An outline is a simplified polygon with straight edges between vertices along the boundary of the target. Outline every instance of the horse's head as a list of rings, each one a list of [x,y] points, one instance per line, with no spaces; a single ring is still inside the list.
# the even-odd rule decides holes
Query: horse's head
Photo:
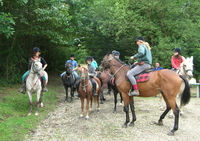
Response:
[[[80,77],[81,81],[85,81],[88,76],[88,72],[87,68],[83,67],[80,67],[79,69],[80,73]]]
[[[191,78],[192,76],[193,78],[193,56],[186,58],[181,65],[183,68],[183,70],[185,74],[186,75]]]
[[[65,64],[66,74],[71,75],[69,74],[73,74],[72,73],[73,68],[72,70],[73,66],[71,62],[70,64],[69,62]]]
[[[106,54],[108,55],[105,55],[102,61],[100,67],[101,65],[101,69],[105,70],[110,68],[112,66],[112,62],[111,61],[113,60],[113,56],[110,54]]]
[[[40,73],[40,72],[42,69],[42,63],[39,61],[36,60],[32,62],[32,67],[31,68],[34,73]]]

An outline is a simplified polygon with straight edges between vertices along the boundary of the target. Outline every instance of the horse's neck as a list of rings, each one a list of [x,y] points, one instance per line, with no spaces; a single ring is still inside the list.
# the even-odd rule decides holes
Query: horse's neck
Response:
[[[30,81],[36,81],[38,78],[39,80],[39,78],[38,74],[35,73],[31,70],[28,77]]]
[[[111,66],[111,73],[114,74],[115,78],[116,76],[116,79],[120,78],[125,79],[125,77],[122,77],[126,75],[126,73],[125,75],[126,71],[130,68],[128,66],[124,66],[122,67],[123,64],[119,64],[118,62],[119,65],[118,66],[114,65],[116,66]]]

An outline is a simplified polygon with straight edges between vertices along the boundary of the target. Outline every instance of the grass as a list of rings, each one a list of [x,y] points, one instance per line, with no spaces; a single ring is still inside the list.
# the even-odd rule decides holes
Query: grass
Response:
[[[48,112],[52,111],[56,106],[57,101],[58,103],[58,94],[56,88],[51,87],[47,87],[49,88],[49,92],[45,93],[43,99],[44,107],[39,109],[39,116],[35,116],[34,114],[36,110],[36,96],[34,93],[33,100],[34,104],[33,109],[33,113],[31,116],[27,116],[29,109],[29,102],[28,95],[19,94],[16,88],[1,88],[0,91],[0,141],[19,141],[24,140],[26,134],[31,131],[33,132],[37,125],[47,116]]]

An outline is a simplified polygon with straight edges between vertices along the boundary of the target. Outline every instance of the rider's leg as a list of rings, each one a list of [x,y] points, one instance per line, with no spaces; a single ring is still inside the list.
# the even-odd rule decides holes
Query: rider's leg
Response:
[[[19,90],[19,92],[25,94],[26,92],[26,79],[30,71],[29,69],[28,71],[23,74],[22,79],[22,86]]]
[[[94,79],[92,78],[94,77],[90,77],[90,81],[92,82],[93,90],[92,88],[93,92],[93,96],[97,96],[96,89],[96,83]]]
[[[76,71],[73,71],[74,76],[75,74],[76,79],[79,79],[79,76]]]
[[[133,90],[130,94],[130,96],[138,96],[139,94],[139,93],[135,77],[134,76],[140,73],[146,69],[150,68],[151,66],[148,64],[145,64],[141,65],[137,65],[132,69],[127,72],[127,76],[129,79],[131,83],[134,90],[134,92]]]
[[[61,79],[66,73],[66,71],[61,74],[60,75]]]
[[[46,89],[47,81],[45,76],[42,76],[43,89],[41,90],[44,92],[48,92],[48,91],[47,87]]]

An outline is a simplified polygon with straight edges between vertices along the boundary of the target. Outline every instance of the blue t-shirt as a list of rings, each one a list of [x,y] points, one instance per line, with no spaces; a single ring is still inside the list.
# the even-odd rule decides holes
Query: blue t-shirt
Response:
[[[164,68],[161,67],[157,67],[159,68],[154,68],[154,71],[162,70]]]
[[[66,63],[72,63],[73,66],[72,69],[75,69],[78,65],[76,61],[74,60],[67,60]]]

